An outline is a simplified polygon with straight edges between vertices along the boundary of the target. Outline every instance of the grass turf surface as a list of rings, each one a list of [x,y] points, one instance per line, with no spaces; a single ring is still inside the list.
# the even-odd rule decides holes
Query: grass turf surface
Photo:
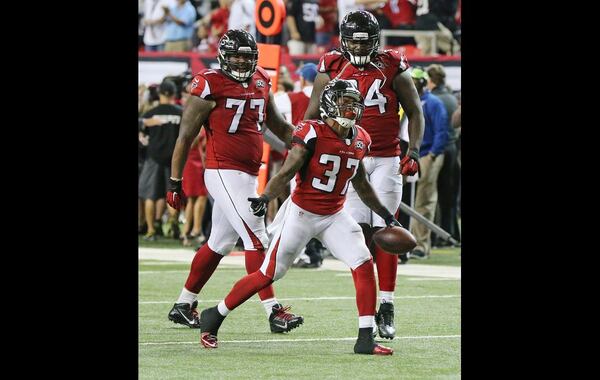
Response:
[[[284,305],[293,305],[292,311],[305,317],[305,324],[287,334],[271,334],[264,309],[255,296],[230,314],[223,323],[219,332],[220,347],[215,350],[204,349],[199,343],[199,331],[169,322],[167,315],[187,276],[190,265],[144,260],[139,264],[139,379],[188,379],[209,378],[264,379],[335,379],[340,378],[365,379],[434,379],[460,378],[460,280],[413,281],[403,276],[398,276],[395,305],[396,339],[392,341],[377,338],[382,344],[396,349],[393,356],[381,357],[353,354],[353,347],[358,329],[357,314],[352,278],[343,272],[309,269],[291,269],[283,279],[275,283],[276,293]],[[199,310],[215,305],[246,272],[240,267],[221,265],[201,292]],[[437,255],[444,259],[444,265],[460,264],[458,249],[444,249],[434,253],[431,259],[421,261],[411,260],[409,264],[434,264]],[[339,299],[313,299],[320,297],[342,297]],[[402,298],[412,296],[423,298]]]

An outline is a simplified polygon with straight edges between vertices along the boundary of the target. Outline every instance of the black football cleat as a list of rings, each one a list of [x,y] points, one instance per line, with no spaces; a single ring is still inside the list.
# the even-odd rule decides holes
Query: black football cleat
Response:
[[[394,303],[381,303],[378,311],[375,317],[375,320],[379,330],[379,335],[381,338],[392,339],[395,337],[394,312]]]
[[[377,355],[392,355],[394,351],[393,349],[377,344],[371,334],[372,328],[359,328],[359,335],[356,342],[354,346],[354,352],[358,354]]]
[[[200,322],[201,330],[200,343],[206,348],[213,349],[218,347],[218,342],[217,338],[218,330],[225,317],[221,315],[218,311],[217,306],[216,306],[203,310],[200,315]]]
[[[198,301],[194,301],[192,305],[185,303],[175,303],[168,315],[168,319],[176,323],[180,324],[185,325],[191,328],[200,328],[200,322],[199,322],[197,309]]]
[[[270,328],[272,333],[280,333],[287,332],[297,327],[303,323],[303,317],[287,312],[291,308],[290,306],[284,307],[280,304],[277,304],[273,306],[271,315],[269,317]]]

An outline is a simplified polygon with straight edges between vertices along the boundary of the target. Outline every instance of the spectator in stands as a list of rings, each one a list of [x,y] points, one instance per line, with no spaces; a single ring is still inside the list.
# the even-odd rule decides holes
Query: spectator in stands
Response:
[[[287,43],[290,55],[305,54],[312,54],[316,53],[316,29],[315,22],[318,16],[319,6],[319,0],[286,0],[287,6],[287,15],[286,19],[289,32],[289,39]]]
[[[159,104],[158,85],[152,84],[146,88],[142,97],[142,102],[141,107],[139,110],[139,115],[142,115]]]
[[[417,8],[416,13],[417,17],[415,27],[416,30],[429,30],[437,32],[437,51],[432,51],[431,39],[424,36],[416,36],[417,46],[425,55],[435,55],[439,52],[446,54],[457,54],[460,50],[460,46],[453,36],[453,31],[456,30],[456,23],[454,19],[457,7],[457,0],[417,0]]]
[[[447,120],[448,116],[441,100],[427,90],[428,74],[421,68],[415,66],[410,73],[421,100],[425,122],[424,134],[420,150],[420,171],[416,189],[415,210],[429,220],[433,221],[438,196],[437,189],[437,179],[444,161],[444,149],[448,139]],[[410,230],[417,240],[417,246],[411,253],[410,257],[419,259],[428,258],[431,251],[431,231],[423,224],[413,219],[410,226]]]
[[[193,26],[196,19],[196,10],[188,0],[177,0],[175,4],[170,7],[164,6],[163,8],[166,14],[165,45],[165,51],[191,51],[191,41],[194,30]]]
[[[211,11],[196,23],[198,24],[197,35],[200,39],[200,43],[206,39],[205,42],[209,47],[198,48],[199,51],[205,51],[216,52],[218,42],[228,29],[228,25],[230,14],[230,10],[231,0],[219,0],[219,7]]]
[[[164,211],[164,204],[171,168],[171,159],[178,135],[182,112],[181,108],[175,104],[176,85],[171,81],[166,80],[162,82],[159,88],[159,105],[143,115],[144,132],[148,137],[147,155],[140,174],[138,191],[140,198],[144,199],[147,230],[144,240],[156,241],[157,230],[162,228],[160,218]],[[177,217],[178,212],[169,206],[169,223],[174,238],[179,238],[179,229]]]
[[[460,241],[457,213],[458,189],[460,170],[457,160],[457,134],[451,124],[450,116],[447,119],[448,141],[444,150],[444,161],[438,177],[438,202],[440,214],[440,227],[450,234],[455,240]],[[441,100],[446,110],[447,115],[452,116],[458,107],[457,99],[453,94],[449,92],[445,82],[446,74],[443,66],[437,64],[433,64],[427,67],[426,71],[429,77],[427,88]],[[433,245],[440,246],[445,246],[452,244],[445,241],[437,241],[432,237]]]
[[[323,54],[335,47],[332,42],[335,35],[339,34],[339,28],[337,28],[338,13],[337,10],[337,0],[319,0],[319,15],[315,23],[316,29],[316,41],[318,54]]]
[[[248,32],[254,36],[256,33],[254,11],[255,13],[255,2],[252,0],[232,0],[229,9],[230,12],[228,22],[228,30],[237,29],[242,29]]]
[[[165,47],[165,7],[167,7],[171,4],[171,0],[146,0],[144,4],[144,16],[143,20],[144,28],[144,35],[143,39],[144,43],[144,49],[147,51],[162,51]]]
[[[401,30],[413,30],[416,22],[416,6],[417,0],[391,0],[386,2],[381,10],[384,16],[384,20],[380,21],[380,25],[382,29]],[[416,45],[416,42],[413,37],[396,37],[392,36],[387,38],[386,43],[389,46]]]
[[[285,118],[294,125],[296,125],[302,120],[311,96],[314,80],[317,74],[317,66],[313,63],[307,63],[300,67],[297,72],[300,77],[300,86],[301,90],[297,92],[288,92],[277,98],[277,104],[278,108]]]

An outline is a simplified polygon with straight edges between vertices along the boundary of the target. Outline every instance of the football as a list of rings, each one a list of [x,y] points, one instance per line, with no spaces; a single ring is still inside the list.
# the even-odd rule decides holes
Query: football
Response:
[[[373,241],[384,250],[390,253],[398,255],[406,253],[415,248],[417,243],[415,237],[405,228],[397,226],[393,226],[379,229],[373,236]]]

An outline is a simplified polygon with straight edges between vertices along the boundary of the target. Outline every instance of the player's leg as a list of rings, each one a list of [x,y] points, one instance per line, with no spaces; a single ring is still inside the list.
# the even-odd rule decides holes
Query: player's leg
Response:
[[[147,227],[147,231],[144,237],[145,240],[156,240],[156,231],[154,223],[155,207],[156,207],[155,203],[156,197],[154,189],[156,188],[155,183],[158,177],[157,170],[158,172],[158,166],[149,156],[144,162],[139,178],[138,187],[138,196],[144,200],[144,214]]]
[[[283,208],[278,211],[286,214],[280,228],[273,235],[273,242],[270,246],[266,257],[260,269],[253,273],[246,275],[236,283],[228,294],[218,305],[203,311],[200,318],[202,327],[201,342],[207,348],[216,348],[218,330],[222,322],[227,315],[259,291],[285,275],[287,271],[302,248],[312,236],[316,225],[315,221],[307,222],[308,215],[304,214],[302,219],[297,217],[298,207],[291,203],[288,208]],[[281,332],[288,331],[303,323],[303,318],[287,312],[288,309],[277,305],[270,318],[272,322],[271,327],[273,332]]]
[[[193,328],[200,328],[199,321],[196,309],[198,294],[214,272],[223,256],[229,253],[238,239],[238,233],[231,223],[228,213],[232,213],[229,206],[231,202],[226,195],[214,171],[205,171],[205,178],[212,174],[214,180],[206,182],[207,189],[215,197],[212,212],[212,228],[209,240],[198,249],[192,261],[188,277],[178,299],[169,314],[169,319],[176,323],[183,324]]]
[[[395,335],[394,314],[394,293],[396,284],[398,261],[398,256],[387,252],[377,245],[373,243],[373,250],[377,267],[379,290],[380,306],[376,318],[379,331],[379,335],[383,338],[393,339]],[[370,178],[372,186],[375,190],[380,201],[391,213],[396,213],[402,198],[402,177],[397,175],[399,167],[399,157],[377,157],[375,160],[375,166]],[[377,213],[372,212],[372,226],[374,232],[386,226],[385,222]]]
[[[220,207],[219,201],[216,199],[213,205],[212,222],[212,229],[210,239],[198,249],[192,261],[190,271],[187,279],[178,299],[169,314],[169,319],[176,323],[183,324],[192,328],[199,328],[200,326],[196,309],[197,303],[197,296],[205,284],[214,272],[223,256],[231,250],[237,240],[238,236],[237,232],[233,229],[224,213]]]
[[[372,332],[375,324],[374,320],[376,304],[376,284],[371,254],[364,242],[363,231],[347,211],[343,210],[333,216],[330,224],[319,236],[334,256],[343,262],[351,268],[356,291],[356,300],[359,316],[358,320],[359,328],[358,338],[354,347],[354,352],[362,354],[391,355],[393,350],[376,344]]]
[[[224,210],[230,224],[237,232],[243,241],[245,253],[245,265],[247,273],[253,273],[259,269],[265,257],[265,250],[268,246],[268,239],[263,217],[258,217],[253,214],[250,208],[250,202],[246,199],[257,195],[256,189],[258,185],[257,177],[240,171],[232,170],[216,170],[206,169],[205,174],[206,183],[213,195],[212,187],[217,188],[219,194],[216,198],[221,198],[220,206]],[[269,285],[257,293],[268,317],[272,312],[272,307],[278,303],[274,294],[273,287]]]
[[[444,154],[439,154],[436,158],[432,160],[430,155],[426,156],[420,161],[421,175],[418,182],[415,201],[415,210],[430,221],[434,220],[433,219],[438,197],[437,192],[437,179],[444,161]],[[417,241],[417,245],[410,257],[419,258],[427,258],[431,251],[431,231],[423,224],[415,220],[411,224],[411,232],[415,237]]]
[[[192,238],[198,239],[199,243],[204,240],[204,236],[202,232],[202,221],[206,207],[207,199],[207,195],[201,195],[197,197],[197,198],[194,204],[193,215],[193,227],[190,234]]]

